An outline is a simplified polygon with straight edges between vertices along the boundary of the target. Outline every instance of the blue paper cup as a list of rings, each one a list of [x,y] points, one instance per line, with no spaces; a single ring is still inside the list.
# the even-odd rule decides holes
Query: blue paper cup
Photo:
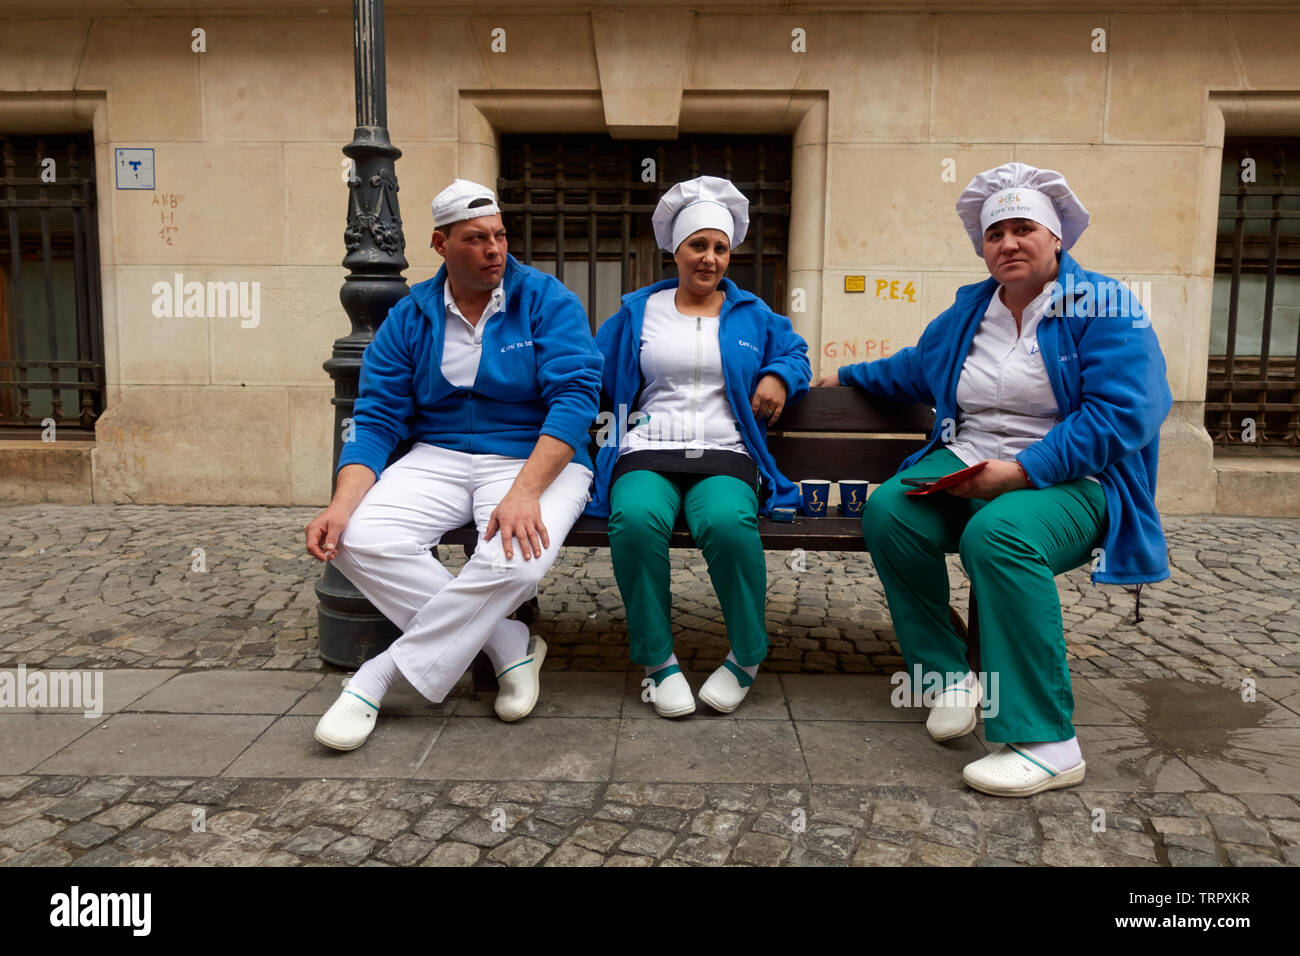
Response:
[[[831,480],[815,479],[800,481],[801,491],[802,511],[805,516],[816,518],[821,518],[827,516]]]
[[[841,507],[843,517],[860,517],[866,500],[870,482],[863,480],[840,480],[839,484]]]

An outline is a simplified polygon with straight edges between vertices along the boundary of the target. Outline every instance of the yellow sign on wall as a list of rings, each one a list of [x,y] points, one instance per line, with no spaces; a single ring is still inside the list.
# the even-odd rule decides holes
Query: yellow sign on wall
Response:
[[[866,289],[866,276],[859,276],[847,275],[845,278],[845,293],[864,293]]]

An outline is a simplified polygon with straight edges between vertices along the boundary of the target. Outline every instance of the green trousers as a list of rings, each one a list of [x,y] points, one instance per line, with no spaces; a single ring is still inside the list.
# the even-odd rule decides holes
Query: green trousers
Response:
[[[879,486],[869,497],[863,513],[863,535],[882,583],[909,674],[965,674],[968,670],[965,645],[950,623],[946,553],[958,552],[976,598],[983,681],[989,700],[985,705],[985,734],[990,742],[1021,743],[1068,740],[1075,735],[1072,724],[1073,700],[1055,575],[1091,561],[1104,536],[1107,515],[1104,493],[1098,483],[1082,479],[1045,488],[1012,491],[985,502],[942,494],[908,497],[901,478],[937,477],[965,467],[948,449],[937,449]]]
[[[758,666],[769,649],[765,621],[766,567],[757,521],[758,502],[755,489],[736,477],[722,475],[702,478],[684,491],[676,482],[653,471],[637,470],[622,475],[612,487],[608,533],[614,573],[626,608],[631,658],[640,665],[655,666],[673,655],[669,551],[670,534],[679,512],[684,510],[687,525],[704,556],[725,620],[726,632],[738,665]]]

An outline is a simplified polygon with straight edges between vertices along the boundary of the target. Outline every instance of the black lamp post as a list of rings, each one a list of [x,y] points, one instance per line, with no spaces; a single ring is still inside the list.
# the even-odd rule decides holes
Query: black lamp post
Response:
[[[395,161],[402,153],[390,143],[387,128],[383,0],[354,0],[354,50],[357,123],[353,141],[342,150],[352,161],[343,265],[350,270],[339,295],[352,326],[351,333],[335,341],[331,358],[322,366],[334,381],[335,424],[333,450],[334,473],[344,441],[349,439],[353,404],[356,397],[363,352],[392,306],[410,291],[402,274],[407,265],[398,200]],[[387,647],[401,633],[362,596],[331,562],[317,584],[319,653],[325,661],[354,668]]]

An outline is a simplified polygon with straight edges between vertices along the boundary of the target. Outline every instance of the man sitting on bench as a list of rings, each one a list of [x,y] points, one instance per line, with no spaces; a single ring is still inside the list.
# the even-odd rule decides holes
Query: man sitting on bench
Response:
[[[320,560],[335,560],[343,573],[403,634],[388,650],[364,664],[316,726],[315,739],[337,750],[355,750],[372,732],[383,696],[400,674],[433,703],[443,700],[481,649],[491,659],[501,687],[494,705],[499,718],[510,722],[529,714],[537,700],[545,643],[508,615],[533,594],[589,498],[588,428],[597,414],[602,366],[582,303],[557,280],[510,257],[499,208],[491,189],[458,179],[433,200],[434,245],[445,266],[394,306],[364,353],[352,440],[343,446],[333,501],[306,528],[307,551]],[[482,538],[458,576],[447,571],[429,551],[446,532],[473,521]],[[396,446],[408,437],[416,440],[408,454],[385,468]]]

